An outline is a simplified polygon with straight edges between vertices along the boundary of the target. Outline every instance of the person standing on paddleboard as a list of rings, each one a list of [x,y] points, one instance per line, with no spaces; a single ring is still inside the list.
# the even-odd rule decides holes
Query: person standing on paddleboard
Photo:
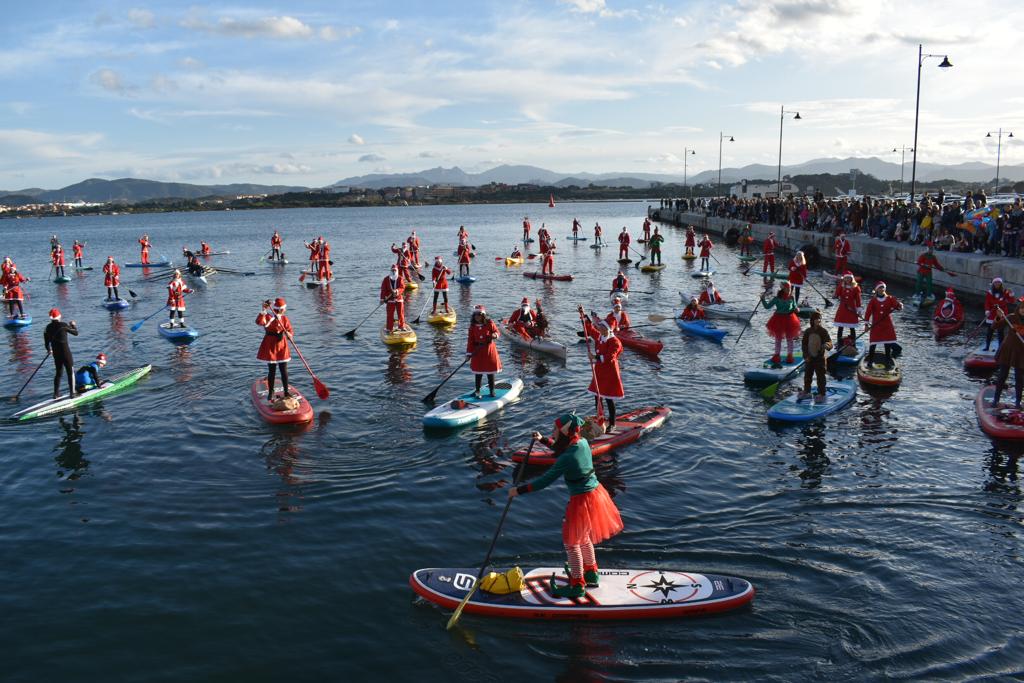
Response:
[[[616,401],[624,398],[624,392],[618,360],[623,348],[622,343],[615,335],[616,324],[601,318],[592,310],[590,319],[584,318],[585,333],[595,341],[594,364],[588,391],[606,402],[608,417],[606,433],[612,433],[615,427],[616,415]],[[577,310],[582,314],[582,305]]]
[[[149,253],[152,245],[149,239],[148,234],[144,234],[138,241],[141,249],[140,263],[145,264],[149,264]]]
[[[791,290],[793,294],[794,302],[799,305],[801,289],[807,278],[808,272],[806,259],[802,251],[797,251],[788,266],[789,274],[788,280],[791,286]]]
[[[558,598],[584,598],[588,587],[597,587],[599,583],[599,572],[594,546],[612,537],[624,528],[620,513],[606,490],[596,477],[591,449],[587,440],[580,434],[585,420],[572,413],[563,415],[556,420],[553,436],[546,438],[534,431],[533,438],[552,449],[558,457],[553,465],[540,477],[510,489],[508,494],[510,498],[541,490],[563,476],[570,495],[562,526],[562,539],[567,555],[570,578],[569,585],[555,586],[553,579],[549,588],[551,595]]]
[[[685,247],[685,256],[695,256],[694,252],[696,244],[696,234],[693,226],[691,225],[686,228],[684,247]]]
[[[77,370],[75,374],[76,387],[80,394],[91,389],[101,386],[100,370],[107,364],[107,356],[103,353],[99,353],[93,362],[83,366]]]
[[[271,239],[271,260],[278,261],[283,260],[282,247],[283,242],[279,232],[275,230]]]
[[[834,347],[826,329],[821,325],[822,315],[818,309],[810,314],[810,325],[803,333],[801,344],[804,363],[804,379],[803,390],[798,394],[797,401],[810,400],[812,380],[816,378],[817,382],[817,393],[814,399],[815,403],[824,403],[826,399],[827,377],[826,371],[827,361],[827,352]]]
[[[713,244],[706,234],[702,234],[702,238],[699,244],[701,250],[700,253],[700,271],[711,271],[710,260],[711,252],[713,248]]]
[[[280,297],[274,300],[273,304],[268,300],[263,302],[261,310],[256,319],[256,324],[264,328],[265,335],[257,352],[257,359],[266,362],[268,366],[267,382],[269,403],[274,401],[275,378],[276,371],[280,369],[283,396],[290,398],[287,366],[290,359],[288,340],[294,333],[292,325],[286,314],[286,300]]]
[[[648,246],[650,251],[651,263],[657,265],[662,265],[662,253],[661,249],[664,242],[664,236],[659,233],[659,227],[654,227],[653,235],[648,238]]]
[[[578,218],[574,217],[572,225],[572,234],[574,239],[578,238],[579,231],[582,227],[581,223],[579,222]]]
[[[525,215],[522,223],[523,233],[523,241],[528,242],[530,238],[531,226],[530,219]]]
[[[612,310],[605,319],[610,325],[614,320],[615,329],[621,332],[630,329],[631,325],[631,321],[628,314],[623,308],[622,301],[619,297],[615,297],[613,301]]]
[[[853,272],[845,271],[836,288],[834,295],[839,301],[834,319],[834,325],[838,328],[837,339],[837,344],[842,350],[844,346],[843,339],[843,329],[849,329],[849,340],[848,344],[851,348],[855,345],[856,329],[861,319],[862,305],[862,291],[856,281]]]
[[[992,280],[990,287],[986,292],[984,308],[985,317],[986,335],[984,350],[989,351],[994,332],[998,332],[997,342],[1002,344],[1004,327],[999,326],[997,331],[995,323],[1000,314],[1004,315],[1009,312],[1012,303],[1012,296],[1004,286],[1002,278],[997,277]]]
[[[319,260],[318,278],[322,281],[328,281],[332,279],[333,275],[330,256],[331,248],[327,240],[320,238],[319,247],[319,252],[318,256]]]
[[[1024,341],[1021,336],[1024,332],[1024,296],[1016,301],[1016,311],[1008,315],[1004,313],[1002,309],[997,309],[995,325],[1001,331],[1008,328],[996,354],[996,360],[999,368],[995,384],[992,406],[997,408],[1003,389],[1006,385],[1010,369],[1014,369],[1015,389],[1015,408],[1020,411],[1024,386]]]
[[[415,231],[411,231],[410,235],[406,240],[409,247],[411,261],[419,267],[420,261],[420,241]]]
[[[310,243],[304,243],[304,245],[309,251],[309,273],[314,276],[319,270],[319,242],[314,238]]]
[[[457,250],[459,273],[460,277],[468,277],[470,273],[471,246],[467,239],[460,241]]]
[[[595,244],[599,246],[602,245],[602,238],[603,230],[599,223],[595,222],[594,230]]]
[[[194,290],[188,288],[182,278],[181,271],[176,269],[167,287],[168,291],[167,306],[169,313],[169,321],[168,328],[173,328],[175,325],[175,317],[177,314],[177,326],[182,328],[186,327],[184,318],[184,314],[186,310],[185,298],[185,294],[193,293]]]
[[[542,263],[542,272],[550,275],[554,275],[553,263],[556,250],[555,242],[553,240],[547,243],[547,249],[543,256]]]
[[[434,285],[432,314],[436,315],[439,295],[443,295],[444,314],[450,313],[448,295],[448,283],[447,278],[452,275],[452,271],[444,265],[441,256],[436,256],[434,265],[432,271],[432,281]]]
[[[51,255],[52,262],[55,272],[55,277],[65,277],[65,253],[63,247],[58,243],[53,249]]]
[[[474,397],[480,400],[483,375],[487,377],[490,398],[495,398],[494,384],[495,380],[495,374],[501,372],[502,366],[495,342],[500,337],[500,331],[497,325],[489,318],[483,305],[477,305],[472,313],[468,334],[466,355],[470,358],[470,368],[475,376],[475,386]]]
[[[945,270],[934,255],[933,243],[928,241],[926,251],[917,258],[916,263],[918,267],[915,285],[915,294],[920,294],[921,299],[923,300],[933,295],[933,268],[945,272]]]
[[[25,319],[24,309],[23,311],[24,292],[21,287],[21,283],[30,281],[30,279],[18,272],[17,268],[12,262],[0,278],[0,286],[2,286],[4,291],[4,298],[9,308],[10,318],[15,318],[14,308],[17,307],[18,311],[17,319]]]
[[[115,301],[120,299],[118,289],[120,282],[120,267],[116,264],[112,255],[109,255],[102,269],[104,274],[104,285],[107,290],[107,301]]]
[[[775,236],[775,232],[769,232],[768,236],[765,240],[762,246],[763,252],[763,261],[762,272],[771,273],[775,272],[775,259],[774,252],[778,245]]]
[[[782,366],[781,351],[782,342],[785,338],[787,349],[786,364],[794,363],[793,349],[795,340],[801,337],[801,323],[796,313],[797,305],[792,296],[790,282],[782,282],[775,297],[768,302],[762,296],[761,303],[765,309],[776,308],[766,325],[766,330],[774,339],[774,353],[771,359],[772,366],[778,368]]]
[[[616,292],[620,292],[629,293],[629,279],[625,274],[623,268],[619,268],[618,274],[616,276],[613,280],[609,294],[613,294]]]
[[[550,242],[550,235],[543,222],[542,225],[537,234],[537,238],[540,248],[542,254],[546,252]]]
[[[833,250],[836,258],[834,274],[839,275],[846,271],[849,257],[852,251],[852,244],[848,241],[844,232],[840,232],[833,245]]]
[[[387,323],[386,328],[388,333],[394,332],[394,328],[403,329],[407,327],[404,314],[404,297],[405,281],[400,273],[398,264],[391,266],[390,274],[383,279],[380,290],[380,302],[386,304]]]
[[[645,217],[642,228],[643,238],[645,241],[649,242],[651,237],[651,230],[652,224],[649,217]]]
[[[619,250],[619,260],[627,259],[629,254],[629,247],[631,239],[626,226],[624,226],[618,236]]]
[[[9,256],[5,256],[2,263],[0,263],[0,277],[6,276],[11,269],[15,267],[13,260]]]
[[[885,353],[884,365],[888,370],[894,367],[892,355],[897,339],[895,328],[891,316],[893,312],[903,309],[903,304],[897,299],[886,292],[886,282],[878,282],[875,287],[873,296],[866,306],[863,319],[866,324],[871,320],[870,329],[868,359],[868,367],[874,367],[876,344],[883,344]]]
[[[753,243],[754,239],[752,235],[752,229],[749,223],[743,227],[739,238],[740,250],[740,256],[751,256],[751,249],[750,245]]]
[[[79,269],[83,268],[84,245],[77,240],[75,240],[73,244],[73,252],[74,266]]]
[[[79,332],[75,320],[68,323],[61,322],[61,312],[56,308],[52,308],[49,313],[50,322],[44,330],[44,345],[46,349],[53,357],[55,368],[55,374],[53,384],[53,399],[59,398],[59,390],[62,371],[66,373],[69,389],[68,398],[75,396],[75,375],[73,367],[73,356],[68,343],[67,334],[77,336]]]

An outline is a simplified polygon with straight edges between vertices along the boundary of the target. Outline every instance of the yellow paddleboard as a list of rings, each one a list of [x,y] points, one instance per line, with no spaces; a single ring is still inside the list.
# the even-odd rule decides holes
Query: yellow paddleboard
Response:
[[[417,335],[411,328],[401,329],[397,328],[389,333],[384,325],[380,332],[381,339],[386,345],[393,346],[405,346],[415,344],[417,340]]]
[[[524,262],[524,258],[516,258],[506,257],[505,262],[506,266],[516,265],[520,265]]]
[[[405,290],[415,290],[419,288],[419,284],[418,283],[413,281],[410,281],[405,284]]]
[[[453,325],[457,322],[457,315],[455,309],[450,309],[448,313],[441,311],[428,315],[427,322],[431,324],[442,326]]]

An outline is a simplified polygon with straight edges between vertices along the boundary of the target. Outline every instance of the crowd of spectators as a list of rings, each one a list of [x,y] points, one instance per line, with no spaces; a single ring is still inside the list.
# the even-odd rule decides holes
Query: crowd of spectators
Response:
[[[991,207],[990,220],[979,225],[966,220],[967,213],[989,205],[985,192],[979,190],[951,201],[941,190],[935,195],[924,194],[922,201],[910,201],[888,198],[825,198],[820,192],[814,195],[743,199],[735,197],[661,200],[662,207],[714,216],[834,234],[841,232],[864,235],[877,239],[921,244],[932,242],[936,249],[1016,257],[1024,254],[1024,206],[1018,197],[1011,203],[1000,203]]]

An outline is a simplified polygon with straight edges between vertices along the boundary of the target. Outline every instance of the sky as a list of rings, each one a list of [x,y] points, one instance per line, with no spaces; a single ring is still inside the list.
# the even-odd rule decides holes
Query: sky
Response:
[[[929,53],[948,54],[954,68],[938,69],[939,58],[924,60],[918,161],[995,163],[996,143],[984,135],[1001,127],[1020,134],[1002,145],[1003,164],[1024,164],[1024,92],[1019,88],[1024,56],[1024,2],[974,0],[967,5],[939,0],[749,0],[649,3],[624,0],[404,1],[260,2],[190,5],[184,2],[45,2],[7,3],[0,31],[0,189],[57,188],[91,177],[134,177],[205,184],[237,182],[323,186],[353,175],[455,166],[477,172],[501,164],[530,164],[561,172],[683,173],[686,148],[689,174],[718,168],[720,133],[735,138],[721,146],[724,167],[778,160],[780,106],[802,115],[785,123],[783,163],[826,157],[873,156],[898,162],[892,148],[912,144],[918,43]]]

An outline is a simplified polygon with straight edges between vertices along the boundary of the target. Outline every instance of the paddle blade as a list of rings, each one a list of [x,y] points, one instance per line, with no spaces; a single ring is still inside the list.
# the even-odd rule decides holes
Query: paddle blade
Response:
[[[669,317],[656,314],[648,314],[648,320],[653,323],[659,323],[669,319]]]
[[[759,392],[762,397],[766,399],[772,399],[776,394],[780,384],[779,382],[776,382],[766,387]]]
[[[136,332],[145,323],[145,319],[131,326],[130,331],[132,332]]]
[[[137,298],[137,295],[133,290],[129,289],[127,290],[132,298]]]
[[[351,340],[355,338],[355,336],[356,330],[354,329],[350,331],[345,333],[344,335],[346,338]]]
[[[300,274],[298,281],[303,284],[306,274],[305,270],[304,272]]]
[[[329,398],[330,394],[329,390],[323,382],[317,378],[314,378],[314,387],[316,392],[318,396],[321,400],[326,400]]]
[[[480,581],[477,581],[459,604],[447,623],[446,630],[451,630],[457,622],[465,606],[475,592]]]
[[[435,389],[423,398],[422,402],[426,404],[434,404],[435,400],[438,389]]]

